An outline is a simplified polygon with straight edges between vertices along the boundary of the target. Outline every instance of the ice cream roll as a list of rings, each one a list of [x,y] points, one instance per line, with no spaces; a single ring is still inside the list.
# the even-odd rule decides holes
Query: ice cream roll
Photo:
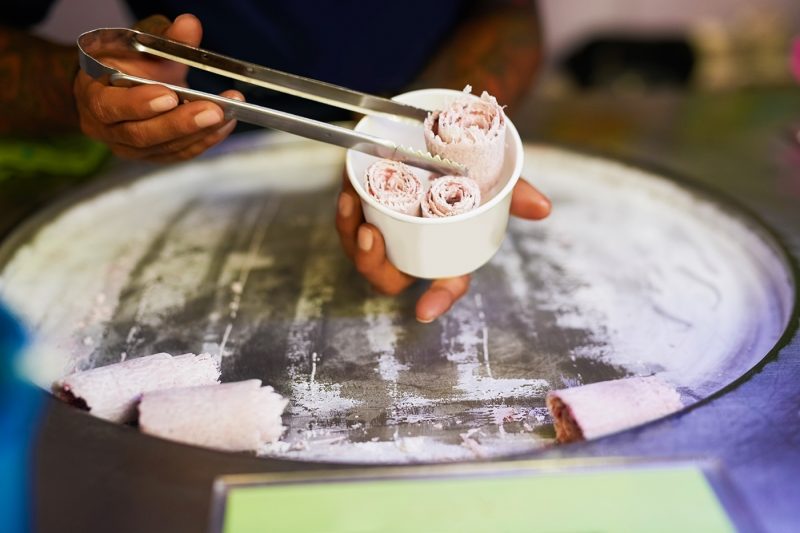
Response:
[[[255,379],[214,385],[164,390],[144,394],[139,405],[139,426],[142,432],[174,441],[230,451],[245,451],[256,452],[264,444],[277,441],[285,430],[280,416],[289,402],[267,385],[263,387],[261,380]]]
[[[506,135],[506,119],[503,109],[492,96],[485,92],[478,98],[470,94],[471,87],[466,86],[463,96],[454,99],[440,111],[431,112],[424,122],[424,133],[425,143],[429,152],[467,166],[468,176],[477,182],[484,197],[488,198],[498,182],[504,158]]]
[[[151,355],[127,360],[123,362],[74,373],[56,382],[53,386],[53,392],[59,398],[71,404],[88,411],[94,416],[116,422],[128,422],[134,420],[136,412],[135,407],[143,393],[168,388],[215,384],[219,382],[220,370],[214,358],[207,354],[187,354],[175,356],[165,353]]]
[[[427,192],[423,197],[421,208],[423,217],[448,217],[466,213],[478,207],[481,202],[481,192],[477,183],[470,178],[455,176],[442,176],[432,181]]]
[[[591,439],[603,436],[657,419],[680,410],[683,406],[679,394],[673,387],[657,376],[633,377],[596,383],[549,392],[546,399],[547,405],[553,419],[557,440],[562,443]]]
[[[413,216],[419,216],[421,202],[424,191],[421,181],[411,170],[408,166],[400,162],[382,159],[375,162],[366,169],[365,186],[368,193],[382,205],[397,212]]]
[[[458,216],[423,216],[401,213],[377,199],[374,192],[369,190],[365,178],[367,171],[376,161],[375,157],[351,149],[347,152],[346,161],[347,178],[360,199],[364,219],[380,231],[384,240],[386,257],[400,271],[418,278],[437,279],[459,276],[473,272],[492,258],[503,242],[509,218],[512,193],[522,171],[524,154],[522,142],[512,121],[505,118],[505,141],[496,143],[495,147],[502,149],[502,165],[494,177],[495,182],[487,196],[476,179],[481,195],[476,207]],[[393,120],[385,117],[367,115],[354,127],[357,132],[389,139],[397,144],[415,149],[426,149],[423,123]],[[470,99],[480,101],[478,97],[447,89],[422,89],[396,96],[396,101],[422,109],[446,110],[454,100]],[[467,177],[471,178],[469,165],[476,149],[472,145],[464,147],[465,156],[453,159],[468,166]],[[413,170],[427,190],[436,178],[414,168]],[[438,214],[453,212],[455,206],[446,207],[440,204]],[[438,212],[428,197],[428,214]],[[468,194],[460,199],[467,200]]]

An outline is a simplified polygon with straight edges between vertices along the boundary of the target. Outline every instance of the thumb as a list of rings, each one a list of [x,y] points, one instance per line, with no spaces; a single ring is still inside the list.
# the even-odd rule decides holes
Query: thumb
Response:
[[[163,35],[171,25],[172,23],[165,15],[153,15],[137,22],[133,25],[133,29],[155,35]]]
[[[191,46],[199,46],[203,35],[202,25],[198,18],[190,14],[182,14],[177,17],[169,28],[164,32],[164,36],[170,39],[187,44]]]
[[[173,22],[163,15],[153,15],[142,20],[136,23],[133,28],[137,30],[155,35],[162,35],[167,38],[193,46],[198,46],[202,38],[202,26],[199,20],[194,15],[188,14],[181,14]]]

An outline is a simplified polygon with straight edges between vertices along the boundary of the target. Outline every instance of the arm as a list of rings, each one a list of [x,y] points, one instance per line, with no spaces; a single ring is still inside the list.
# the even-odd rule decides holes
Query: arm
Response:
[[[533,81],[541,57],[539,23],[535,3],[531,0],[516,0],[497,2],[484,0],[473,3],[462,22],[413,84],[412,88],[439,87],[461,90],[469,83],[477,95],[485,90],[497,98],[499,102],[512,108],[519,102]]]
[[[0,26],[0,79],[4,80],[0,88],[0,135],[16,135],[37,136],[56,133],[79,132],[78,116],[73,96],[73,81],[78,70],[77,48],[58,45],[30,35],[23,31]]]
[[[469,83],[477,93],[486,90],[504,104],[513,105],[522,99],[533,78],[540,59],[538,23],[534,6],[529,0],[512,0],[507,2],[479,2],[416,81],[411,88],[438,87],[461,89]],[[367,281],[379,292],[394,295],[404,290],[416,280],[400,271],[386,258],[383,237],[375,226],[365,223],[358,196],[348,179],[344,176],[342,191],[339,197],[336,224],[344,251]],[[470,275],[453,278],[434,280],[418,300],[416,307],[416,317],[421,322],[431,322],[444,313],[469,290]],[[549,200],[540,192],[521,178],[513,192],[510,212],[517,217],[535,220],[547,217],[551,208]]]

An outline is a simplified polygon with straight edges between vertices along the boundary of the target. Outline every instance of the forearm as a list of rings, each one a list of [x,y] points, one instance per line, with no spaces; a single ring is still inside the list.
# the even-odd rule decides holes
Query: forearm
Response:
[[[486,90],[504,104],[513,107],[521,99],[532,82],[541,57],[539,25],[535,5],[529,1],[520,1],[497,6],[489,2],[481,2],[472,11],[415,82],[413,87],[443,87],[461,90],[469,83],[477,94]]]
[[[80,131],[73,93],[73,81],[78,69],[77,50],[73,47],[58,45],[30,35],[23,31],[0,26],[0,112],[0,135],[36,136]]]

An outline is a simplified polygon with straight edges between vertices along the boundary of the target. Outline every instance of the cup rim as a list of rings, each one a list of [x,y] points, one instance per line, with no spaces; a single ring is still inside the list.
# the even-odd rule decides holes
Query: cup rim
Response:
[[[521,176],[523,164],[523,147],[521,139],[516,128],[506,115],[506,132],[513,140],[518,155],[511,177],[500,191],[488,202],[469,212],[447,217],[426,217],[409,215],[392,210],[381,204],[371,196],[366,193],[360,180],[354,177],[352,158],[353,150],[347,150],[345,165],[348,179],[358,194],[362,201],[366,201],[369,205],[383,214],[400,221],[426,225],[431,225],[455,223],[479,216],[484,213],[489,211],[503,201],[510,194]],[[420,89],[400,94],[391,99],[405,102],[405,97],[421,93],[429,94],[434,93],[442,93],[448,95],[464,95],[463,91],[439,88],[432,88],[428,89]],[[364,122],[370,116],[364,116],[354,127],[357,132]]]

